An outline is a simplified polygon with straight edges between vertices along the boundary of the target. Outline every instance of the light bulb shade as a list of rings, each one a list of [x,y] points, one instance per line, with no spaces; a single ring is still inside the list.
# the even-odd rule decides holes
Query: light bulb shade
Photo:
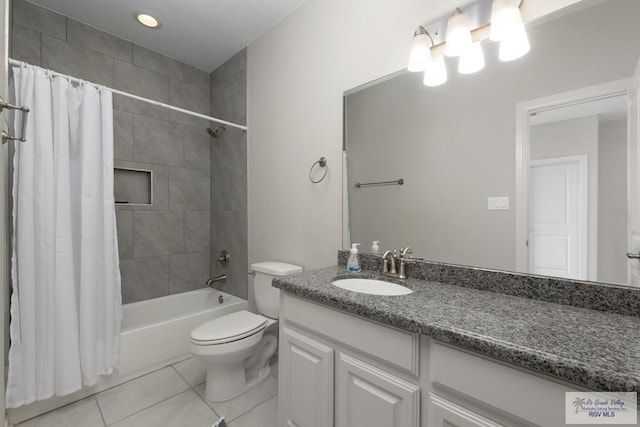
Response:
[[[440,55],[434,58],[430,55],[427,67],[426,67],[423,80],[423,84],[427,86],[437,86],[442,84],[447,81],[447,72],[444,57]]]
[[[500,41],[499,54],[499,59],[502,61],[509,61],[517,59],[529,52],[530,46],[527,34],[523,24],[522,26],[512,28],[508,36],[506,36]]]
[[[428,34],[416,32],[411,43],[411,47],[407,69],[411,72],[425,71],[430,57],[430,41],[427,35]]]
[[[493,0],[491,18],[490,39],[494,41],[501,41],[507,37],[513,32],[515,28],[523,26],[523,19],[518,4],[518,0]]]
[[[448,21],[446,36],[446,40],[445,55],[452,57],[460,56],[464,52],[469,49],[469,47],[472,43],[472,39],[467,18],[465,14],[461,12],[456,12]]]
[[[471,74],[483,69],[485,65],[485,61],[483,51],[480,42],[475,42],[461,55],[459,60],[458,67],[458,72],[461,74]]]

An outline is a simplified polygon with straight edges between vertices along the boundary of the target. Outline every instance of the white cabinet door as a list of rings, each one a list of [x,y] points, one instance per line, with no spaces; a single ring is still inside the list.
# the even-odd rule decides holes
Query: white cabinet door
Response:
[[[340,353],[337,363],[336,372],[336,399],[335,403],[336,417],[336,427],[419,427],[420,390],[417,386],[346,354]]]
[[[481,416],[463,407],[434,394],[430,392],[429,399],[429,405],[428,409],[429,415],[429,427],[503,427],[502,425]]]
[[[279,426],[300,427],[333,427],[333,390],[334,350],[327,346],[291,329],[284,327],[280,336],[279,397]]]

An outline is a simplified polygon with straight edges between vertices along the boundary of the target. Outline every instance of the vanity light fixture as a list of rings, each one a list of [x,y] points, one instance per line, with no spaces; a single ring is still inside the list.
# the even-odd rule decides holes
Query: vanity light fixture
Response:
[[[442,84],[447,81],[447,72],[442,54],[434,57],[431,51],[431,47],[434,43],[428,32],[423,26],[419,26],[414,33],[414,37],[412,41],[411,50],[407,69],[412,72],[417,72],[424,71],[424,76],[423,83],[427,86],[436,86]]]
[[[446,40],[445,55],[451,57],[456,57],[461,55],[471,48],[472,43],[472,39],[467,17],[460,8],[456,8],[455,12],[450,18],[447,25]]]
[[[433,44],[427,31],[423,26],[419,26],[414,33],[414,35],[411,46],[409,61],[407,68],[409,72],[415,72],[424,71],[427,67],[431,56],[430,47]]]
[[[437,86],[442,84],[447,81],[447,72],[443,54],[435,57],[429,54],[429,62],[425,71],[423,81],[424,86]]]
[[[492,6],[490,36],[491,41],[500,41],[499,58],[502,61],[510,61],[524,56],[530,49],[529,43],[520,9],[518,0],[493,0]]]
[[[425,72],[423,83],[428,86],[437,86],[447,81],[447,72],[443,56],[454,57],[459,57],[458,70],[459,74],[469,74],[474,73],[484,68],[485,62],[481,41],[489,35],[490,40],[500,42],[499,53],[499,60],[504,61],[510,61],[523,56],[531,50],[520,9],[523,0],[479,0],[477,4],[470,6],[468,11],[474,22],[481,21],[480,23],[489,21],[488,10],[491,1],[491,21],[472,30],[469,26],[469,20],[466,14],[460,8],[456,8],[452,16],[446,21],[440,21],[432,25],[437,42],[433,39],[426,28],[420,25],[414,33],[407,69],[412,72],[421,71]],[[486,10],[487,14],[483,19],[479,19],[477,10]],[[440,33],[446,22],[446,39],[442,40]],[[472,7],[480,5],[480,9]]]
[[[520,27],[514,28],[507,37],[500,41],[499,54],[499,59],[502,61],[511,61],[520,58],[530,51],[530,46],[524,24]]]
[[[514,25],[523,24],[522,17],[519,9],[517,0],[493,0],[491,12],[491,17],[490,40],[495,41],[502,41]]]
[[[482,48],[479,41],[471,44],[471,45],[460,57],[458,65],[458,72],[461,74],[471,74],[476,72],[484,68],[485,64],[484,56]]]
[[[153,16],[149,12],[143,11],[137,11],[133,13],[137,22],[144,26],[148,28],[154,29],[159,28],[160,24],[159,20]]]

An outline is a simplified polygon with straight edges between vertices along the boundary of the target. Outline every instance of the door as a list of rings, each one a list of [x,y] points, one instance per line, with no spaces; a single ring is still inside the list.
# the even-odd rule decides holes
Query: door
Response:
[[[640,111],[639,107],[640,87],[640,62],[639,62],[634,74],[629,92],[628,117],[627,123],[628,129],[628,169],[627,174],[628,180],[627,184],[628,192],[628,237],[627,241],[628,273],[628,284],[634,286],[640,286],[640,258],[636,258],[640,253],[640,185],[639,181],[640,177]]]
[[[336,369],[336,399],[335,406],[337,427],[419,427],[420,388],[417,386],[346,354],[340,353]]]
[[[588,243],[587,232],[587,184],[588,176],[586,155],[581,155],[530,161],[529,219],[529,273],[587,280],[587,247]]]
[[[280,354],[279,381],[280,385],[279,402],[279,425],[291,427],[333,427],[333,365],[334,350],[327,346],[311,338],[284,326],[280,339]]]

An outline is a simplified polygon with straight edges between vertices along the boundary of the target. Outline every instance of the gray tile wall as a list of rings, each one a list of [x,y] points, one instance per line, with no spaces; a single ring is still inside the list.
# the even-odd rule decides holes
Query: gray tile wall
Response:
[[[154,205],[150,207],[118,206],[117,219],[123,299],[125,303],[201,288],[211,271],[211,203],[211,153],[212,141],[206,132],[207,121],[187,116],[127,98],[114,96],[114,134],[116,166],[152,170],[154,182]],[[12,14],[11,57],[36,65],[208,115],[211,107],[210,86],[212,79],[208,73],[159,54],[22,0],[14,0]],[[246,295],[246,211],[241,221],[234,217],[223,219],[227,244],[235,253],[244,252],[234,260],[236,265],[244,258],[244,281],[234,286],[243,290],[233,293]],[[235,172],[236,186],[242,186],[242,174]],[[246,207],[246,183],[242,195]],[[239,247],[237,236],[245,243]],[[234,165],[241,163],[234,156]],[[227,164],[216,156],[218,163]],[[217,241],[214,250],[218,250],[220,245]],[[234,199],[235,207],[240,203]]]
[[[222,290],[244,298],[248,296],[247,213],[247,140],[245,131],[227,127],[211,145],[211,259],[212,274],[226,273],[229,278],[226,284],[222,285]],[[211,74],[211,111],[213,116],[240,124],[246,124],[247,52],[245,48],[235,55]],[[231,256],[229,268],[222,269],[216,262],[217,253],[223,249],[228,250]]]

